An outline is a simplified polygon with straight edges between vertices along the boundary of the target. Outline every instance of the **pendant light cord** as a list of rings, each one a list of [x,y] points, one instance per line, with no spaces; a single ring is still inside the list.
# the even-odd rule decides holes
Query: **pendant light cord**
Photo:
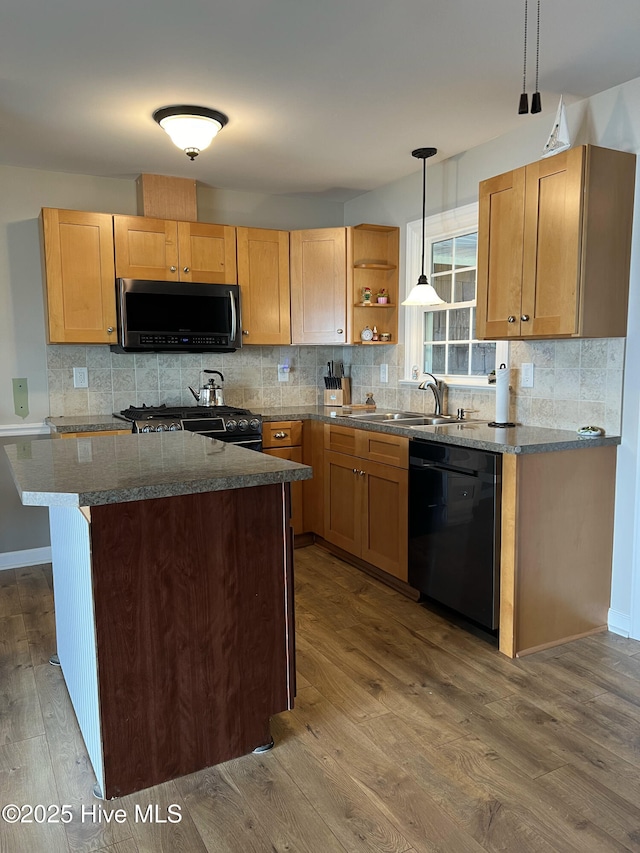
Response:
[[[537,27],[536,50],[536,59],[535,82],[535,92],[539,92],[539,58],[540,36],[540,10],[541,0],[538,0],[537,5]],[[526,40],[526,34],[525,37]]]
[[[424,278],[425,260],[425,227],[426,205],[426,157],[423,161],[423,184],[422,207],[422,250],[421,273]]]
[[[524,39],[523,62],[523,94],[526,94],[526,77],[527,55],[527,32],[528,10],[528,0],[525,0],[524,23]]]

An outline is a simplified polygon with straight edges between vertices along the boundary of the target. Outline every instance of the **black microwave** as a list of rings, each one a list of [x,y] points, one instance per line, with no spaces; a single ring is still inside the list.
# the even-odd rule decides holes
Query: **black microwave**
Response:
[[[111,349],[120,352],[233,352],[242,345],[240,289],[236,284],[184,283],[119,278],[116,282],[118,341]]]

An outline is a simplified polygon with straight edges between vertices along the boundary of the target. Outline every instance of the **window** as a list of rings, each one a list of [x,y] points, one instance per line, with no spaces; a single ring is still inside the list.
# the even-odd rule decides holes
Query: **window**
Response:
[[[477,238],[477,203],[428,218],[425,229],[425,271],[430,282],[445,304],[439,306],[408,308],[406,314],[406,378],[411,378],[417,365],[419,377],[426,371],[446,380],[448,384],[487,384],[486,376],[496,367],[496,342],[477,341],[475,337]],[[407,274],[410,282],[417,280],[420,272],[421,234],[422,222],[408,224],[408,251]],[[507,357],[499,344],[501,361]]]

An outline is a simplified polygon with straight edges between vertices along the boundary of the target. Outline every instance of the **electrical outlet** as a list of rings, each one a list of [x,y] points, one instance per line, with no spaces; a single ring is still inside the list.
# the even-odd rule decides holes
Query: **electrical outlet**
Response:
[[[88,388],[88,369],[85,367],[73,367],[73,374],[74,388]]]
[[[285,364],[278,364],[278,382],[289,382],[289,374],[290,370],[288,362],[283,363]]]
[[[380,383],[388,383],[389,380],[388,375],[388,364],[382,363],[380,366]]]
[[[520,385],[524,388],[534,388],[534,367],[533,363],[521,363],[521,380]]]

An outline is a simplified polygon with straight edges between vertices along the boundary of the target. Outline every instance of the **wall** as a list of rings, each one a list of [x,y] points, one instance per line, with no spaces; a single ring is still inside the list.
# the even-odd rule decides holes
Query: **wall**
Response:
[[[109,354],[108,347],[93,347],[63,356],[46,351],[38,216],[42,206],[127,214],[137,213],[135,179],[111,179],[0,166],[0,357],[0,433],[11,436],[11,425],[39,424],[50,414],[48,378],[55,377],[51,389],[54,405],[59,406],[62,376],[55,373],[48,376],[48,358],[54,371],[62,370],[61,359],[70,359],[76,367],[87,362],[94,371],[104,370]],[[198,187],[200,219],[260,227],[265,226],[288,229],[342,225],[343,205],[325,200],[292,198]],[[48,543],[46,511],[23,508],[15,502],[6,466],[0,467],[0,511],[3,521],[0,531],[0,555]],[[14,413],[12,381],[13,377],[27,377],[29,390],[29,415],[23,420]],[[93,372],[96,385],[92,386],[91,406],[94,411],[99,399],[102,412],[113,410],[102,395],[106,375]],[[117,375],[129,388],[131,362],[119,361]],[[67,397],[70,409],[78,409],[78,398]],[[31,545],[25,543],[25,525],[31,528]],[[197,382],[197,371],[188,371],[189,383]],[[141,366],[137,377],[152,375]],[[89,396],[82,411],[89,411]],[[247,371],[254,367],[247,358]]]
[[[628,333],[624,355],[624,378],[622,396],[622,444],[618,452],[613,578],[610,623],[623,633],[630,631],[640,639],[640,502],[638,498],[639,465],[640,364],[640,184],[637,171],[630,288]],[[554,371],[540,378],[548,385],[548,397],[525,399],[524,392],[516,403],[519,412],[527,412],[528,423],[548,424],[551,417],[560,416],[564,403],[569,403],[580,421],[593,411],[595,423],[600,423],[604,405],[604,423],[612,427],[617,416],[613,409],[621,404],[619,396],[621,343],[607,340],[598,354],[598,345],[581,344],[580,356],[556,342],[552,362],[549,344],[542,342],[513,347],[512,366],[532,360],[538,369]],[[553,122],[553,110],[548,109],[536,116],[523,116],[521,128],[428,168],[427,216],[477,200],[478,181],[539,159]],[[640,154],[640,82],[639,78],[567,108],[570,135],[574,144],[589,143]],[[413,175],[346,203],[345,222],[352,225],[363,221],[396,223],[401,225],[401,247],[406,246],[406,223],[421,218],[421,175],[417,169]],[[567,370],[580,370],[572,400],[560,388],[570,386]],[[437,138],[416,140],[416,144],[437,144]],[[584,395],[600,394],[600,399],[588,401]]]

